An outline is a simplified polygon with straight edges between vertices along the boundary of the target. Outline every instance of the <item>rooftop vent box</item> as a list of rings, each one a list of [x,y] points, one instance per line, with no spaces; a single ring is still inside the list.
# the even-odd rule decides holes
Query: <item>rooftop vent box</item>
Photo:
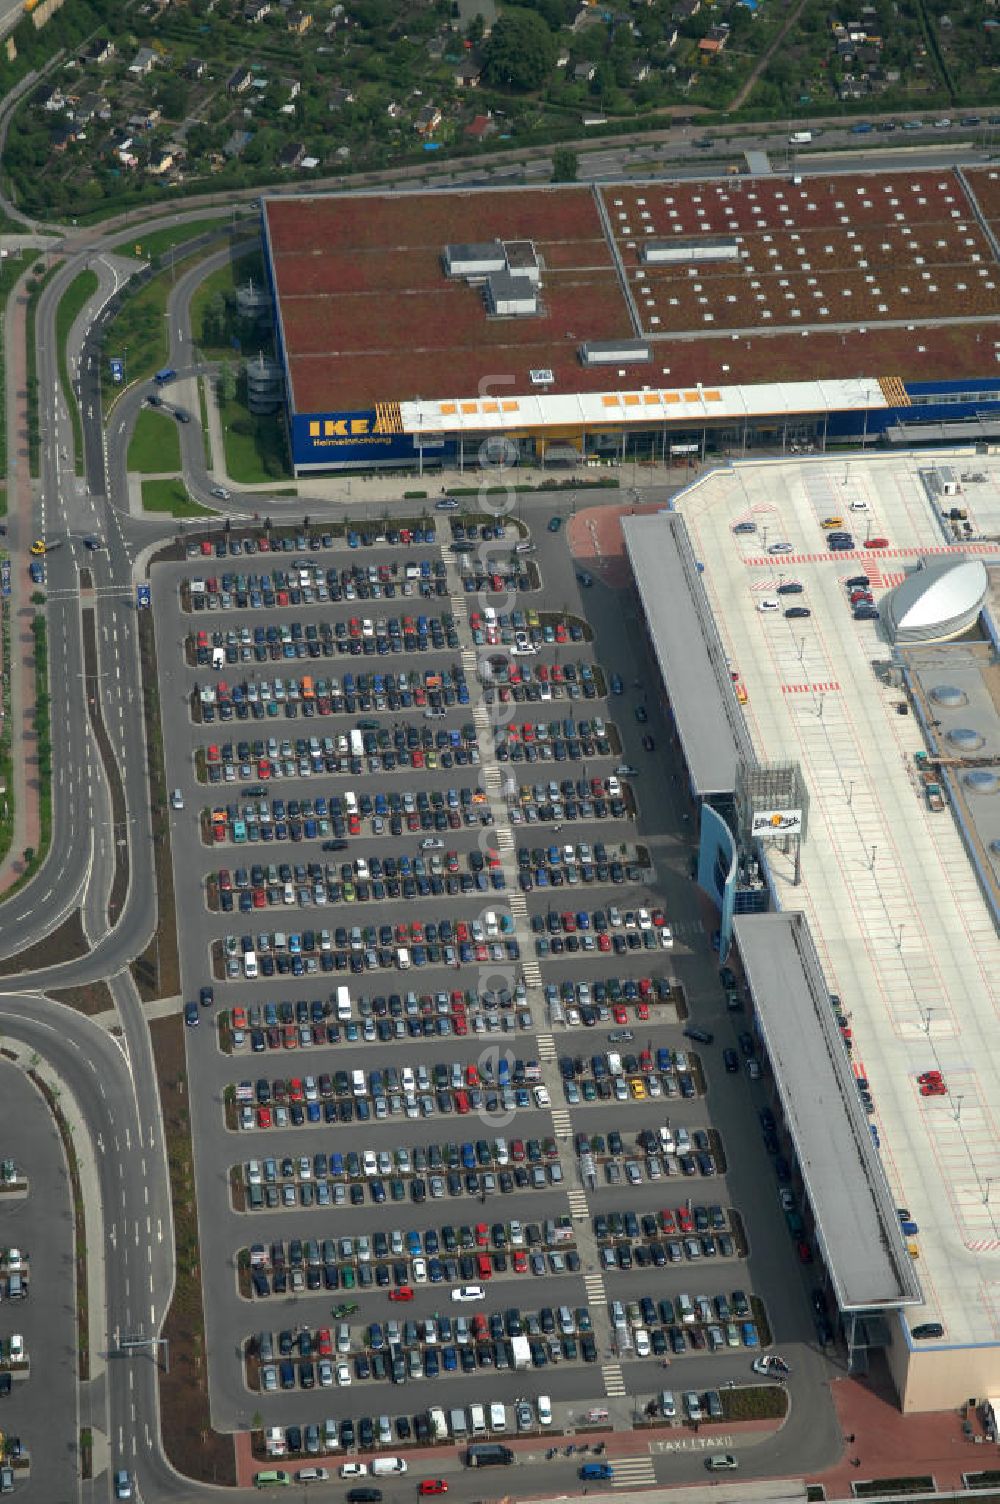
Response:
[[[593,341],[582,344],[579,348],[579,357],[582,365],[586,367],[606,365],[634,364],[648,362],[652,357],[652,348],[648,342],[640,340]]]
[[[554,384],[555,379],[553,371],[548,368],[535,368],[530,370],[529,374],[530,380],[532,385],[542,387]]]

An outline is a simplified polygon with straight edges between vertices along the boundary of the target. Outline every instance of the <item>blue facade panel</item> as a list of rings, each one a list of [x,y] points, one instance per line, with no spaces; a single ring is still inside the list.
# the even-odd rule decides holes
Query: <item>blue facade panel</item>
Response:
[[[292,443],[295,466],[332,467],[352,464],[365,465],[406,462],[416,463],[418,455],[411,436],[397,433],[377,433],[375,410],[360,410],[351,412],[294,414],[292,420]]]
[[[700,837],[697,876],[698,884],[718,907],[720,912],[720,959],[725,960],[731,946],[738,866],[736,844],[728,825],[719,813],[708,803],[703,803],[700,812]]]

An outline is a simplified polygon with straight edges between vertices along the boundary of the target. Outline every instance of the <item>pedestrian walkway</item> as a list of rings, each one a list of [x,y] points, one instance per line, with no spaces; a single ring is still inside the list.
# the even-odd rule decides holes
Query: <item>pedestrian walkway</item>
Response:
[[[592,1304],[597,1303],[602,1304],[606,1303],[606,1288],[603,1276],[596,1272],[590,1272],[583,1275],[583,1281],[588,1302]]]
[[[539,1061],[548,1062],[556,1058],[557,1052],[554,1038],[549,1034],[538,1034],[536,1038]]]
[[[620,1364],[612,1362],[602,1365],[601,1373],[606,1395],[610,1397],[621,1397],[627,1394],[623,1372]]]
[[[613,1485],[616,1489],[650,1485],[655,1484],[656,1480],[652,1459],[648,1455],[628,1457],[615,1458],[613,1465],[614,1472]]]
[[[571,1215],[575,1218],[585,1218],[588,1214],[588,1203],[586,1194],[581,1188],[573,1187],[567,1191],[567,1199],[569,1203]]]
[[[0,893],[11,887],[25,872],[24,850],[38,850],[40,835],[39,789],[36,738],[34,729],[35,703],[34,637],[30,626],[36,612],[30,601],[29,579],[23,563],[33,536],[32,517],[33,489],[29,466],[26,356],[26,317],[28,300],[23,277],[8,296],[4,327],[4,346],[6,354],[7,490],[8,547],[15,563],[11,571],[11,594],[6,603],[10,618],[10,654],[11,746],[14,786],[8,793],[8,802],[13,802],[13,827],[9,851],[0,869]]]

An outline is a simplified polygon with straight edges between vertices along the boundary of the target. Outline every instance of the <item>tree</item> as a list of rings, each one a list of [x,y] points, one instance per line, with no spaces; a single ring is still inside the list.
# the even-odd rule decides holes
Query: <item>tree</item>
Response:
[[[505,12],[498,19],[484,48],[484,75],[490,85],[523,91],[539,89],[555,65],[557,53],[556,40],[543,19],[535,13],[527,10]]]
[[[577,181],[579,160],[577,152],[570,147],[557,147],[553,153],[553,182],[573,182]]]

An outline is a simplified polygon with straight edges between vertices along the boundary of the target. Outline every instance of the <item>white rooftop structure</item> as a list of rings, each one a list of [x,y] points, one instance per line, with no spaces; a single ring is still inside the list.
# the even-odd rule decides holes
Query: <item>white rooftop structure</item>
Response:
[[[988,594],[989,583],[985,566],[980,558],[948,557],[920,561],[919,566],[886,597],[885,612],[887,626],[894,640],[900,643],[935,642],[958,636],[974,624]]]
[[[475,432],[571,425],[618,427],[751,420],[767,416],[784,417],[886,408],[888,403],[877,377],[738,386],[700,386],[667,389],[652,387],[626,391],[511,396],[404,401],[400,406],[403,433],[437,435],[466,431]]]

